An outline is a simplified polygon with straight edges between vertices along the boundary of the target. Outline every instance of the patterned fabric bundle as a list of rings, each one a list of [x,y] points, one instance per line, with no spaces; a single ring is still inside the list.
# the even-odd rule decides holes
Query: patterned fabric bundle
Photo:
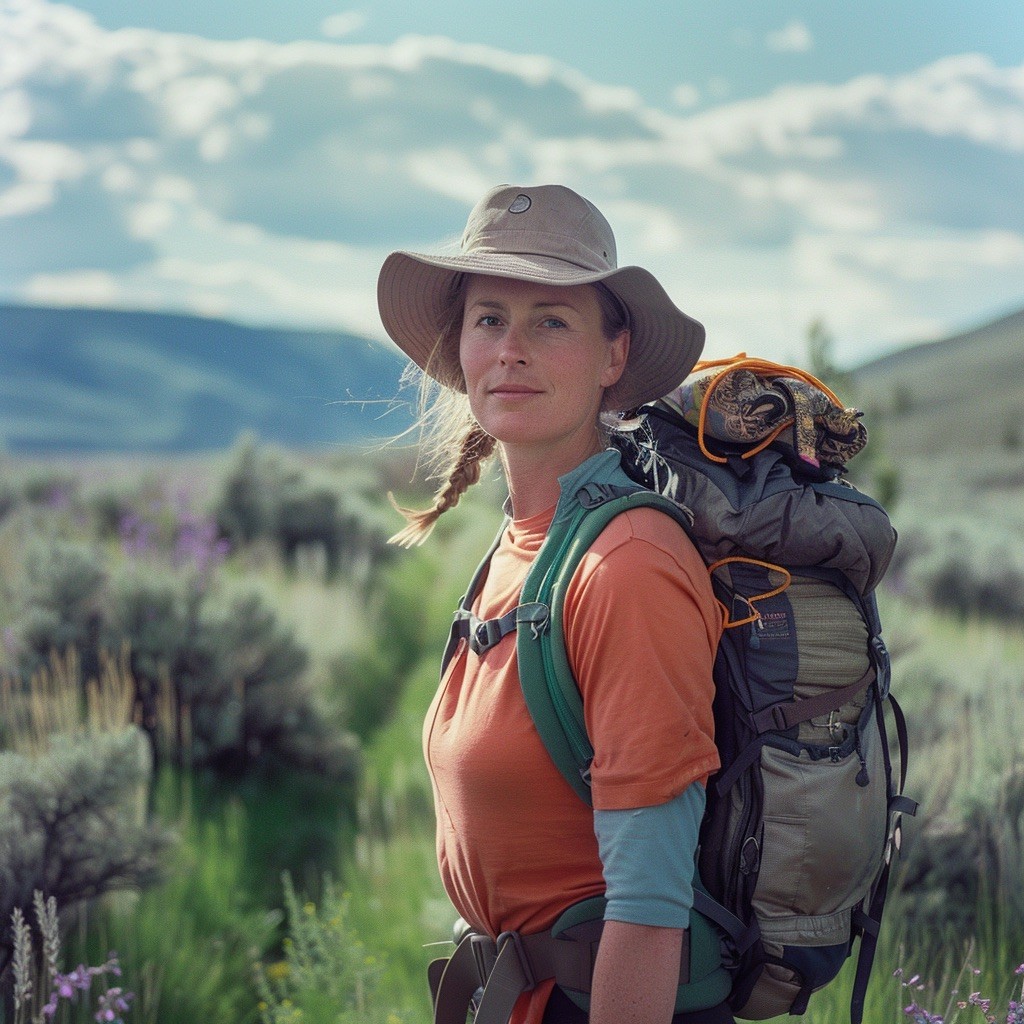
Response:
[[[858,409],[846,408],[823,383],[801,370],[739,355],[730,360],[699,363],[691,377],[664,399],[697,429],[704,454],[716,461],[725,461],[705,450],[704,436],[732,443],[752,446],[750,454],[775,441],[790,447],[801,460],[813,466],[843,466],[865,446],[868,437]]]

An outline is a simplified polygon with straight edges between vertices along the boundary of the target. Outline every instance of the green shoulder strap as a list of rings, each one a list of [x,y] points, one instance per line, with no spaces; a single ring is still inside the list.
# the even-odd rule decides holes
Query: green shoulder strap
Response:
[[[563,608],[568,585],[583,556],[612,519],[623,512],[640,507],[654,507],[671,515],[688,533],[693,523],[687,511],[666,497],[643,488],[633,490],[611,485],[587,484],[576,493],[577,509],[553,525],[525,581],[520,599],[522,605],[544,604],[549,610],[544,629],[518,629],[517,634],[517,660],[521,685],[530,714],[546,749],[566,781],[585,802],[591,803],[589,776],[593,750],[586,731],[582,699],[567,656],[563,624]]]

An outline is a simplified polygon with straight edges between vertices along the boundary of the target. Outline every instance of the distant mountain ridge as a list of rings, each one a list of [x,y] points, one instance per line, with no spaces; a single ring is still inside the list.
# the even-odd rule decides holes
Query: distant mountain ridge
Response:
[[[263,440],[301,449],[353,444],[400,434],[412,421],[409,395],[398,395],[404,357],[385,346],[341,332],[256,328],[191,315],[0,304],[0,442],[13,453],[198,453],[225,449],[245,430]],[[945,424],[966,423],[982,404],[992,423],[1024,422],[1024,310],[945,340],[906,347],[855,368],[859,396],[892,408],[895,394],[904,408],[892,425],[890,444],[896,457],[947,451],[953,442]]]
[[[949,466],[956,457],[977,464],[984,451],[1001,451],[1003,458],[1016,457],[1014,439],[1024,433],[1024,309],[944,340],[905,347],[856,369],[857,401],[884,410],[886,420],[885,441],[890,457],[899,465],[911,460],[940,461]]]
[[[395,402],[405,361],[397,351],[345,333],[256,328],[198,316],[98,309],[0,305],[0,441],[14,454],[134,452],[187,453],[220,450],[230,446],[242,431],[252,431],[262,440],[300,449],[346,444],[399,434],[411,422],[408,402]]]

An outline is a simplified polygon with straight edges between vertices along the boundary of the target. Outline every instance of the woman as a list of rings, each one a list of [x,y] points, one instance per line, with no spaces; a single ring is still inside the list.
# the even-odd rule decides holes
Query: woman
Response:
[[[512,1019],[518,1024],[584,1021],[600,1024],[672,1021],[684,928],[689,924],[696,843],[707,776],[719,765],[713,740],[711,668],[721,627],[704,564],[677,523],[654,509],[634,509],[616,518],[589,551],[567,590],[564,619],[567,653],[584,700],[588,734],[594,747],[591,810],[560,776],[536,733],[518,683],[515,637],[507,636],[479,656],[460,642],[425,721],[424,748],[434,788],[439,865],[447,892],[471,927],[492,937],[545,935],[571,904],[604,893],[608,901],[591,985],[589,1019],[548,976],[518,999]],[[703,345],[703,327],[677,309],[649,271],[617,266],[613,231],[594,205],[563,186],[499,187],[490,191],[471,212],[458,256],[392,253],[382,267],[378,285],[379,312],[390,336],[439,389],[457,430],[438,435],[452,462],[431,509],[405,513],[410,525],[393,539],[406,545],[423,541],[435,522],[479,476],[481,462],[497,450],[508,486],[508,523],[488,568],[475,610],[480,619],[497,618],[515,608],[523,581],[557,510],[585,482],[624,482],[616,451],[608,449],[602,414],[629,410],[669,392],[689,373]],[[724,1007],[675,1017],[688,1023],[732,1021]]]

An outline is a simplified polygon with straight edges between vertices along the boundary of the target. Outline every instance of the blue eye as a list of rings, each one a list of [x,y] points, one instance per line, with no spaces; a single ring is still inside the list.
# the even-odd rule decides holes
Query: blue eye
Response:
[[[543,321],[543,325],[546,327],[562,328],[566,326],[564,321],[555,317],[550,317]]]

